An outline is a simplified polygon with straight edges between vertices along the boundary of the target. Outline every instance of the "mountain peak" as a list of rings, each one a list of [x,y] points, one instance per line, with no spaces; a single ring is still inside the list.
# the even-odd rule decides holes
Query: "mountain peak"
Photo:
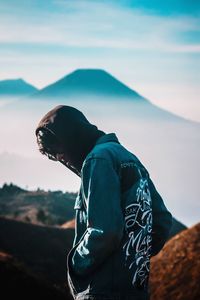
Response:
[[[81,69],[77,69],[72,72],[65,77],[68,77],[69,75],[82,76],[87,76],[96,75],[103,76],[107,76],[114,77],[106,71],[102,69],[85,68],[79,68]]]
[[[78,69],[77,69],[72,72],[71,71],[71,75],[73,73],[98,73],[109,74],[108,72],[103,69],[97,68],[80,68]]]
[[[15,81],[17,82],[26,83],[28,83],[22,78],[17,78]]]
[[[104,96],[119,97],[123,98],[124,97],[139,98],[144,100],[143,98],[116,78],[106,71],[102,69],[77,69],[54,83],[41,90],[36,96],[43,97],[56,97],[79,96]]]

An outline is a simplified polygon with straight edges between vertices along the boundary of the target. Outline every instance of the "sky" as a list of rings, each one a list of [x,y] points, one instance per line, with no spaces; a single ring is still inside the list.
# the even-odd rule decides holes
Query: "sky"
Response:
[[[100,68],[107,71],[157,105],[190,119],[200,121],[200,83],[200,1],[176,0],[161,1],[155,0],[134,1],[112,0],[103,1],[93,0],[0,0],[0,80],[14,78],[22,78],[39,88],[46,86],[78,68]]]

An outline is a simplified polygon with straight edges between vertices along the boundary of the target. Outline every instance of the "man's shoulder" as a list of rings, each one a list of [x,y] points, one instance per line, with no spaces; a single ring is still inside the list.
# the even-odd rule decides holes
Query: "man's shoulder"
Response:
[[[109,142],[103,143],[95,145],[88,155],[87,156],[85,160],[87,161],[93,159],[99,159],[112,160],[114,156],[116,160],[119,153],[120,155],[119,150],[120,144],[111,141]]]

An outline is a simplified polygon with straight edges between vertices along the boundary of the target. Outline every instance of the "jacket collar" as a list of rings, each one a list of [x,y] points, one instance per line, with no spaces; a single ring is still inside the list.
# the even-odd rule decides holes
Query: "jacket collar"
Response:
[[[109,142],[116,142],[120,144],[120,143],[115,133],[107,133],[109,134],[105,134],[98,138],[95,144],[95,145],[104,143]]]

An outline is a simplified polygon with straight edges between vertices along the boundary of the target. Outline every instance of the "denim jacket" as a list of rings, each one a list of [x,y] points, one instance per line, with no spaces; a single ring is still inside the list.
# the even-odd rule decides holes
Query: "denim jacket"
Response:
[[[81,186],[74,204],[75,214],[75,234],[73,246],[67,256],[67,277],[71,293],[75,299],[82,299],[81,296],[88,295],[115,296],[122,300],[124,295],[140,296],[143,300],[148,293],[148,282],[150,267],[150,257],[158,253],[162,248],[168,237],[172,222],[172,217],[155,187],[147,170],[135,155],[122,146],[115,133],[109,133],[100,137],[91,151],[85,158],[81,171]]]

